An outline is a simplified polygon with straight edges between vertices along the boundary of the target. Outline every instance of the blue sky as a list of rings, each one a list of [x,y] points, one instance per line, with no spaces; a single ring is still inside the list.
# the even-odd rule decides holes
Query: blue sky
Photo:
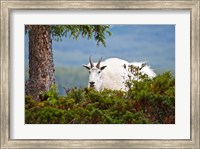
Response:
[[[92,55],[94,61],[97,61],[102,55],[104,59],[113,57],[117,57],[126,60],[130,62],[139,61],[146,61],[151,67],[153,69],[171,70],[174,71],[175,67],[175,25],[111,25],[109,29],[113,36],[106,36],[106,47],[96,45],[96,41],[94,39],[90,40],[79,37],[78,40],[74,40],[68,37],[67,38],[63,38],[62,42],[53,41],[53,50],[55,67],[61,66],[64,67],[72,67],[82,66],[82,64],[87,64],[89,56]],[[27,64],[28,46],[28,39],[26,34],[26,62]]]

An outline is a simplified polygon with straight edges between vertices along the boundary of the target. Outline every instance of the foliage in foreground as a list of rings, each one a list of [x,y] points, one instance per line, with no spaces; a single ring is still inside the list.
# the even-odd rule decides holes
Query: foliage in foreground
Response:
[[[175,80],[173,76],[168,72],[151,79],[145,77],[140,81],[129,80],[126,84],[131,86],[127,92],[119,91],[103,90],[102,92],[98,92],[92,89],[85,88],[81,89],[74,88],[68,91],[65,96],[59,96],[56,87],[52,87],[51,90],[43,95],[40,95],[41,101],[37,101],[30,97],[26,97],[25,102],[25,120],[27,124],[147,124],[168,124],[175,123]],[[133,87],[129,84],[134,83]]]

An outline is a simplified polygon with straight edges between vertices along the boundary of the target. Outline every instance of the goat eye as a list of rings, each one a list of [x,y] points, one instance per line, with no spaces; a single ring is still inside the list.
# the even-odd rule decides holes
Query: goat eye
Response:
[[[99,74],[101,71],[98,71]]]

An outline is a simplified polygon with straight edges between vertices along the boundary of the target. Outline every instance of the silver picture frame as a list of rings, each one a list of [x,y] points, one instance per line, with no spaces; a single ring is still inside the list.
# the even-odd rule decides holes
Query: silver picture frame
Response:
[[[200,148],[200,137],[199,139],[200,131],[200,117],[199,113],[200,105],[199,103],[200,99],[200,32],[199,28],[200,26],[200,0],[183,0],[179,1],[173,0],[163,1],[159,0],[157,1],[151,0],[145,1],[119,0],[113,1],[115,0],[101,0],[97,1],[97,0],[90,1],[86,0],[82,1],[73,0],[65,1],[56,0],[38,1],[29,1],[15,0],[11,1],[7,0],[2,0],[1,3],[1,51],[0,56],[1,68],[0,79],[1,91],[0,89],[1,97],[1,117],[0,115],[1,148],[192,148],[196,149]],[[10,87],[12,83],[10,79],[10,15],[11,11],[16,9],[21,10],[29,10],[33,9],[44,10],[61,10],[65,9],[79,10],[83,9],[84,10],[97,10],[95,9],[104,10],[128,10],[189,10],[191,19],[190,38],[191,43],[190,46],[191,59],[190,62],[190,72],[191,76],[190,81],[191,87],[190,91],[191,103],[190,123],[191,127],[190,131],[191,133],[191,138],[187,140],[140,140],[141,139],[133,140],[105,140],[107,139],[101,140],[52,140],[32,140],[28,139],[20,140],[11,139],[9,133],[10,135]]]

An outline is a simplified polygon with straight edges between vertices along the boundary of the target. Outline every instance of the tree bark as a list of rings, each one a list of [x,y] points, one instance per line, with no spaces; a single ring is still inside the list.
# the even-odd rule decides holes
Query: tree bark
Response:
[[[29,79],[26,83],[26,85],[25,94],[29,96],[33,96],[34,99],[39,99],[39,94],[41,94],[47,91],[49,91],[50,87],[55,84],[54,75],[54,68],[53,57],[52,46],[52,42],[50,34],[50,26],[40,25],[33,25],[29,26]]]

